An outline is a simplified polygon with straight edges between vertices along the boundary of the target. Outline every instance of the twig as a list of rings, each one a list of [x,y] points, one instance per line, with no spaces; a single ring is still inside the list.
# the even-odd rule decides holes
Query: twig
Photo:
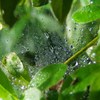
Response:
[[[68,64],[69,63],[78,56],[85,51],[87,50],[85,49],[87,49],[91,46],[97,41],[99,37],[98,36],[96,37],[91,41],[84,47],[72,56],[67,60],[63,63],[66,64]]]

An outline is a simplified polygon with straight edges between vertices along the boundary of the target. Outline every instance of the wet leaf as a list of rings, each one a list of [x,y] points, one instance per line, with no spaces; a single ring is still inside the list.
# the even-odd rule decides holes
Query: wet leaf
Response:
[[[96,96],[97,94],[95,93],[100,91],[100,87],[99,89],[98,84],[100,83],[99,79],[100,75],[100,64],[90,64],[92,65],[88,65],[84,67],[80,68],[77,70],[72,74],[71,75],[71,76],[73,80],[69,86],[69,87],[65,89],[62,93],[62,98],[70,98],[67,100],[72,100],[72,99],[76,100],[80,98],[86,98],[90,95],[91,97],[91,95],[96,98],[97,98]],[[99,98],[100,98],[99,94],[98,97]],[[94,85],[95,82],[95,87]],[[89,100],[91,100],[90,98]],[[95,100],[94,98],[93,100]]]
[[[27,70],[26,70],[18,56],[17,57],[16,53],[12,52],[13,53],[8,54],[3,60],[2,62],[7,71],[12,75],[9,76],[16,77],[16,80],[13,82],[18,85],[19,84],[20,85],[27,86],[28,85],[28,81],[30,80],[30,78]],[[20,79],[20,83],[19,81]],[[27,80],[28,80],[27,82],[26,80]]]
[[[72,16],[74,12],[78,10],[81,6],[81,8],[84,6],[89,5],[89,2],[84,2],[86,1],[90,1],[88,0],[80,0],[82,1],[77,0],[76,3],[73,3],[67,18],[66,22],[67,26],[66,31],[66,39],[71,46],[71,51],[72,49],[73,53],[75,53],[80,50],[80,49],[84,47],[96,36],[97,36],[97,31],[99,26],[99,22],[98,21],[90,22],[92,23],[80,24],[74,22],[76,21],[72,20]]]
[[[69,1],[65,0],[52,0],[51,4],[53,11],[55,15],[62,24],[64,22],[69,11],[71,6],[72,0]]]
[[[33,6],[38,7],[38,6],[42,6],[47,4],[49,0],[32,0],[33,2]]]
[[[94,49],[92,53],[93,56],[94,54],[95,61],[100,63],[100,44],[95,48]]]
[[[78,23],[82,24],[94,21],[100,19],[100,6],[99,5],[95,5],[91,4],[91,5],[86,6],[82,8],[81,8],[74,13],[73,15],[73,19]]]
[[[100,26],[98,32],[98,38],[99,36],[97,44],[93,47],[92,48],[90,52],[90,57],[92,57],[95,62],[100,63]]]
[[[36,74],[33,78],[31,82],[30,81],[30,86],[40,88],[38,89],[44,90],[49,88],[54,85],[59,81],[60,81],[60,80],[63,76],[65,73],[67,68],[65,64],[53,64],[51,65],[50,65],[42,69],[38,72]]]
[[[8,55],[3,59],[3,63],[8,71],[12,74],[16,75],[20,74],[24,72],[24,67],[18,56],[17,57],[16,53],[12,52],[14,53],[11,53]]]

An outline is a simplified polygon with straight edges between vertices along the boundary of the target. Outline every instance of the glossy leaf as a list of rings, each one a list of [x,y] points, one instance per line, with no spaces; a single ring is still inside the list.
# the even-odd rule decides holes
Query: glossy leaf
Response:
[[[32,0],[33,2],[33,6],[38,7],[38,6],[42,6],[47,4],[49,0]]]
[[[78,23],[82,24],[94,21],[100,19],[100,6],[99,5],[95,5],[91,4],[91,5],[86,6],[78,10],[74,13],[72,17],[73,17],[74,20]]]
[[[36,74],[33,78],[31,82],[30,81],[30,86],[36,87],[42,90],[43,90],[47,89],[56,84],[57,84],[57,82],[61,80],[61,79],[65,73],[67,68],[65,64],[52,64],[54,65],[50,65],[42,69],[37,73]]]
[[[76,71],[71,76],[73,80],[74,81],[70,82],[69,88],[68,86],[62,93],[61,97],[58,98],[64,98],[62,99],[67,98],[69,99],[67,100],[76,100],[80,98],[83,98],[85,95],[86,91],[90,91],[87,93],[90,97],[90,93],[92,98],[92,96],[96,98],[97,98],[96,95],[97,95],[96,92],[98,93],[100,91],[100,87],[99,89],[98,84],[100,83],[99,79],[100,75],[100,64],[93,64],[89,65],[85,66],[87,67],[80,68]],[[98,95],[98,98],[100,98],[100,95]],[[93,87],[94,89],[94,90],[92,89]],[[94,85],[95,82],[95,87]],[[89,100],[91,100],[90,98]],[[94,98],[93,100],[95,100]]]
[[[99,24],[99,21],[95,21],[90,23],[84,24],[79,24],[74,22],[76,21],[72,20],[72,16],[76,11],[84,6],[88,5],[90,4],[90,0],[73,0],[76,1],[75,3],[73,2],[72,6],[68,15],[66,22],[67,26],[66,31],[65,35],[66,33],[66,39],[71,46],[72,47],[71,49],[73,53],[79,52],[78,51],[82,48],[84,48],[96,35],[97,37],[97,32]],[[86,53],[85,55],[87,56]],[[84,17],[83,15],[82,17]]]
[[[71,6],[72,0],[66,1],[68,0],[52,0],[51,4],[53,11],[55,15],[62,24],[64,22],[69,11]]]
[[[24,96],[23,100],[41,100],[42,94],[40,90],[36,88],[30,88],[26,90],[25,89]]]

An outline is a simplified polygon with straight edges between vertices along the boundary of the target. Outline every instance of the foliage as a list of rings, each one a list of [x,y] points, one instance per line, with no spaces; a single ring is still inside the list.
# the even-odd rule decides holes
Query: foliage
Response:
[[[75,12],[75,14],[73,15],[73,18],[75,19],[76,22],[84,23],[85,22],[86,23],[87,22],[87,23],[95,20],[100,19],[100,6],[99,5],[94,5],[94,4],[92,4],[82,8],[82,9],[79,10],[77,12]],[[84,14],[85,16],[83,16]],[[90,14],[88,15],[88,14]],[[87,16],[88,16],[88,17]]]
[[[72,100],[96,100],[100,98],[100,84],[99,86],[100,80],[100,0],[69,0],[71,1],[63,0],[15,0],[16,1],[10,0],[0,0],[0,100],[67,100],[65,99]]]

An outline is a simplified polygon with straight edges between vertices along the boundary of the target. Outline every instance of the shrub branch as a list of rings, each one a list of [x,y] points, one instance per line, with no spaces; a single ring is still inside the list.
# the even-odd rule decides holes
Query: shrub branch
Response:
[[[74,59],[78,56],[85,51],[96,42],[97,42],[97,41],[99,37],[97,35],[93,40],[88,43],[87,45],[77,52],[67,60],[63,63],[66,64],[68,64]]]

